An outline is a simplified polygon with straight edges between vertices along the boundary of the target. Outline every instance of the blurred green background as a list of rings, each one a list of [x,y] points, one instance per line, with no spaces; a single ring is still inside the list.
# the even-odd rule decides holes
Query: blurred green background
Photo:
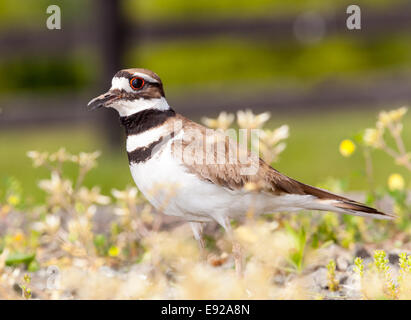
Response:
[[[100,185],[105,193],[132,183],[119,123],[108,109],[92,115],[84,111],[86,103],[97,94],[108,89],[114,70],[131,67],[145,67],[157,72],[164,82],[167,97],[176,110],[197,120],[204,116],[215,116],[222,110],[234,111],[248,107],[258,112],[269,111],[273,114],[269,127],[288,124],[291,130],[286,148],[275,167],[287,175],[311,184],[318,184],[330,177],[347,180],[350,189],[363,189],[367,187],[364,170],[364,159],[359,151],[347,159],[339,155],[338,147],[341,140],[352,137],[364,128],[374,126],[378,110],[396,108],[411,101],[411,65],[411,8],[407,0],[364,0],[357,3],[362,9],[362,30],[350,31],[345,28],[347,2],[319,0],[258,0],[254,1],[224,0],[130,0],[118,1],[64,0],[51,2],[44,0],[1,0],[0,8],[0,179],[3,183],[10,176],[20,181],[28,198],[41,201],[42,193],[36,187],[37,180],[46,178],[46,172],[39,169],[34,170],[25,154],[28,150],[55,151],[61,146],[72,152],[103,150],[98,166],[85,181],[89,185]],[[409,183],[409,173],[395,164],[387,155],[374,151],[376,184],[384,185],[390,172],[400,172]],[[46,8],[53,3],[61,6],[62,30],[46,29]],[[411,115],[406,115],[404,136],[406,145],[411,146]],[[213,27],[208,33],[207,24]]]

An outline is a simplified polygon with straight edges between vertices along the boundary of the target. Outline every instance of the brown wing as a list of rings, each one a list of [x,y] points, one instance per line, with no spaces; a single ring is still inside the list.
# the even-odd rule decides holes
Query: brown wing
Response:
[[[250,183],[255,184],[257,191],[264,191],[276,195],[282,194],[311,195],[316,197],[307,209],[328,210],[383,219],[393,219],[393,215],[382,212],[350,199],[299,182],[280,173],[251,152],[247,151],[248,161],[241,161],[239,155],[241,151],[238,151],[235,157],[229,152],[233,150],[241,150],[235,141],[228,137],[212,130],[207,132],[207,128],[178,115],[177,119],[183,122],[184,137],[180,142],[180,155],[183,154],[182,163],[190,173],[197,175],[199,178],[232,190],[240,190]],[[219,158],[223,154],[220,162],[206,162],[207,156],[212,160]],[[243,173],[252,168],[253,174]],[[199,154],[195,153],[202,150]],[[325,202],[328,206],[324,206]]]
[[[242,161],[240,154],[242,150],[234,140],[218,131],[210,130],[179,115],[178,114],[177,119],[183,122],[184,135],[182,140],[173,144],[174,154],[182,159],[182,162],[189,172],[195,174],[201,179],[223,186],[232,190],[241,189],[249,183],[255,184],[258,189],[275,194],[287,193],[298,194],[305,194],[304,189],[300,183],[282,174],[271,167],[258,157],[249,151],[245,151],[247,155],[245,158],[248,161]]]

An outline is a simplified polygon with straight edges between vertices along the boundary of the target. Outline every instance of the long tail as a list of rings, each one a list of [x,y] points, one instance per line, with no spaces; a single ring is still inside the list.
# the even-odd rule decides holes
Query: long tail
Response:
[[[315,210],[330,211],[342,213],[359,216],[370,217],[378,219],[385,219],[387,220],[396,218],[396,216],[391,214],[386,213],[379,211],[376,209],[365,205],[356,201],[340,196],[336,195],[324,190],[310,186],[294,180],[294,181],[298,183],[300,187],[306,195],[311,195],[315,197],[313,200],[308,202],[303,205],[305,209]]]

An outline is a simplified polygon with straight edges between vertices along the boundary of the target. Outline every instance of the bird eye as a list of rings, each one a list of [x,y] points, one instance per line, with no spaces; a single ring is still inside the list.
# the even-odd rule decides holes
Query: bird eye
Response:
[[[130,86],[135,90],[141,89],[144,86],[145,82],[143,78],[137,77],[132,77],[134,78],[130,79]]]

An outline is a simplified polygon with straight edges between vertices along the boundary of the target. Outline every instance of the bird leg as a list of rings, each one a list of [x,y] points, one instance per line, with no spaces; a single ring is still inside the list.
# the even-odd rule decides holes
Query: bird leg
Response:
[[[229,237],[229,238],[232,243],[232,251],[234,259],[235,267],[236,272],[238,277],[242,277],[244,272],[244,258],[242,249],[240,243],[235,239],[231,226],[230,222],[228,217],[226,217],[224,223],[223,227],[224,227]]]
[[[244,273],[244,259],[242,250],[241,246],[238,242],[234,240],[233,243],[233,248],[232,250],[234,258],[235,265],[235,269],[238,277],[242,277]]]
[[[200,255],[202,259],[202,260],[206,260],[207,254],[206,256],[205,243],[202,235],[203,231],[203,223],[199,222],[190,222],[190,225],[194,235],[194,237],[198,242],[200,251]]]

